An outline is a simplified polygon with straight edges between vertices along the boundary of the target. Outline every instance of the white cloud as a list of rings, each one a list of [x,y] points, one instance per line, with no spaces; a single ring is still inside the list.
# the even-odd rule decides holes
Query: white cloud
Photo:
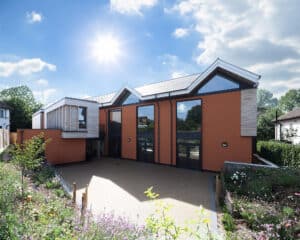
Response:
[[[179,71],[175,71],[171,73],[171,78],[176,78],[181,77],[187,75],[185,72]]]
[[[275,91],[280,95],[289,88],[296,87],[295,80],[299,77],[300,65],[300,13],[299,15],[300,6],[298,0],[291,0],[288,4],[284,1],[274,0],[262,0],[255,4],[250,0],[241,1],[237,0],[212,0],[208,1],[190,0],[181,0],[165,11],[169,13],[178,14],[186,21],[189,20],[195,26],[194,30],[201,34],[197,48],[198,53],[195,59],[199,65],[208,65],[218,57],[222,58],[237,65],[253,70],[262,75],[261,86],[267,87],[270,91]],[[281,85],[282,90],[278,89]]]
[[[42,103],[45,104],[49,103],[49,101],[51,101],[57,92],[57,89],[53,88],[46,88],[48,89],[40,90],[33,91],[33,93],[36,99]]]
[[[142,8],[151,8],[156,5],[158,1],[156,0],[110,0],[110,6],[111,10],[124,14],[131,15],[142,15],[142,11],[141,13]]]
[[[178,28],[173,32],[173,36],[176,38],[181,38],[186,37],[189,33],[189,29],[187,28]]]
[[[23,59],[19,61],[15,62],[0,62],[0,77],[8,77],[14,74],[25,75],[30,75],[30,74],[43,71],[46,67],[49,71],[56,71],[56,66],[52,64],[45,62],[42,60],[38,58],[34,58],[30,59]]]
[[[160,55],[159,60],[171,78],[175,78],[190,74],[192,73],[199,72],[199,69],[195,68],[196,67],[192,64],[187,63],[181,60],[178,56],[170,54],[165,54],[161,56]]]
[[[187,108],[185,104],[183,103],[179,103],[178,108],[177,106],[177,111],[180,113],[185,113],[185,112]]]
[[[36,81],[36,84],[40,86],[48,86],[48,80],[44,79],[40,79]]]
[[[43,18],[42,14],[34,11],[30,12],[27,12],[26,15],[27,21],[30,23],[35,23],[40,22],[44,19]]]

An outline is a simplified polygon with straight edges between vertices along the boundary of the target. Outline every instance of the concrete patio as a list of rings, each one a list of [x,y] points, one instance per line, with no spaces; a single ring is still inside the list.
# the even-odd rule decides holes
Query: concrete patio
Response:
[[[159,199],[171,204],[172,206],[170,213],[178,223],[184,223],[185,221],[197,218],[197,211],[201,205],[207,210],[207,217],[211,219],[211,229],[217,229],[217,220],[215,206],[215,200],[213,180],[214,174],[210,173],[183,169],[160,165],[144,163],[127,160],[108,158],[103,158],[100,160],[87,161],[81,163],[57,166],[58,171],[66,182],[71,186],[74,181],[77,183],[77,200],[80,205],[81,195],[87,185],[89,185],[88,192],[88,206],[94,214],[104,211],[108,212],[112,211],[117,215],[125,216],[134,221],[140,223],[144,223],[145,218],[155,210],[155,201],[149,201],[144,194],[144,191],[152,185],[155,192],[160,194]]]

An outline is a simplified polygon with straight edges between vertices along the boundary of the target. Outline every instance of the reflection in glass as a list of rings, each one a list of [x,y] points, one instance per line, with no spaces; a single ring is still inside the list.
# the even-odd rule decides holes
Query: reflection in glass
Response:
[[[109,113],[109,155],[112,157],[120,157],[121,155],[121,126],[122,128],[121,110],[111,110]]]
[[[237,89],[240,87],[238,83],[232,81],[222,76],[217,74],[211,79],[203,86],[198,90],[198,94],[200,94],[214,92],[229,90]]]
[[[148,106],[144,106],[138,107],[137,131],[138,139],[138,160],[146,162],[154,162],[154,108],[153,104]]]
[[[201,100],[192,100],[186,101],[177,102],[177,155],[177,166],[186,168],[197,169],[201,169],[200,158],[200,150],[201,128]]]
[[[86,118],[87,120],[87,115],[86,117],[87,112],[87,108],[85,107],[80,107],[78,108],[78,112],[79,128],[82,129],[86,129],[87,125],[86,122],[87,124]]]
[[[122,105],[125,105],[137,103],[139,102],[139,98],[133,94],[129,93],[125,96],[125,97],[122,103]]]

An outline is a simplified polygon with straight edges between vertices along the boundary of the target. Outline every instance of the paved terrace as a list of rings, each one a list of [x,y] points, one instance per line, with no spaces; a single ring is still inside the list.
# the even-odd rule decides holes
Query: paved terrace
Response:
[[[213,180],[214,174],[210,173],[183,169],[155,164],[143,163],[134,161],[108,158],[103,158],[100,160],[95,160],[61,166],[57,166],[58,171],[67,183],[71,185],[75,180],[78,189],[77,194],[77,200],[80,205],[80,202],[82,193],[87,184],[89,185],[88,192],[88,206],[95,215],[102,211],[113,212],[127,217],[133,221],[143,224],[146,217],[155,210],[155,205],[153,201],[150,201],[145,197],[144,192],[148,187],[153,186],[155,192],[160,194],[159,199],[164,200],[172,205],[170,213],[178,223],[184,223],[185,221],[197,218],[197,211],[201,204],[207,211],[207,215],[211,220],[211,225],[212,229],[217,229],[217,220],[215,208],[214,189]]]

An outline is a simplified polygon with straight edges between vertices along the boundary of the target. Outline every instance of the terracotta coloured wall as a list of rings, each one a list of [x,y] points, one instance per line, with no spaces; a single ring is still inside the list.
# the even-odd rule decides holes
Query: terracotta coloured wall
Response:
[[[84,161],[86,158],[86,139],[61,139],[61,130],[50,130],[28,129],[27,129],[17,131],[18,139],[18,143],[21,143],[22,139],[25,141],[42,132],[44,133],[45,139],[51,139],[51,141],[46,145],[46,149],[45,153],[47,161],[52,164],[61,164],[75,162]]]
[[[240,111],[241,107],[240,91],[233,91],[231,92],[205,95],[200,97],[200,96],[160,101],[153,103],[155,106],[155,162],[171,165],[176,165],[176,102],[184,100],[198,99],[202,99],[202,167],[204,170],[219,171],[223,165],[223,161],[236,161],[250,163],[252,160],[252,137],[240,137],[241,115]],[[122,158],[136,159],[136,109],[137,105],[122,106],[122,121],[123,125],[122,134]],[[108,109],[100,109],[100,123],[106,123]],[[222,142],[228,142],[228,149],[221,146]],[[128,142],[128,138],[131,138],[131,143]],[[105,141],[107,149],[107,138]]]
[[[136,138],[136,106],[134,105],[129,105],[131,106],[123,107],[122,110],[122,150],[122,158],[131,159],[136,159],[136,143],[137,145]]]
[[[169,100],[164,100],[166,101],[160,101],[159,105],[160,111],[160,118],[159,129],[158,129],[160,133],[159,136],[159,144],[160,148],[159,155],[159,159],[160,163],[169,165],[172,164],[171,153],[171,104]]]
[[[240,111],[241,107],[240,94],[240,90],[232,92],[208,95],[202,97],[202,112],[203,117],[202,121],[203,131],[203,144],[202,148],[203,154],[203,169],[208,170],[219,171],[223,165],[224,161],[236,161],[250,163],[252,160],[252,137],[241,137],[241,115]],[[223,141],[228,142],[228,148],[223,148],[221,145]]]

